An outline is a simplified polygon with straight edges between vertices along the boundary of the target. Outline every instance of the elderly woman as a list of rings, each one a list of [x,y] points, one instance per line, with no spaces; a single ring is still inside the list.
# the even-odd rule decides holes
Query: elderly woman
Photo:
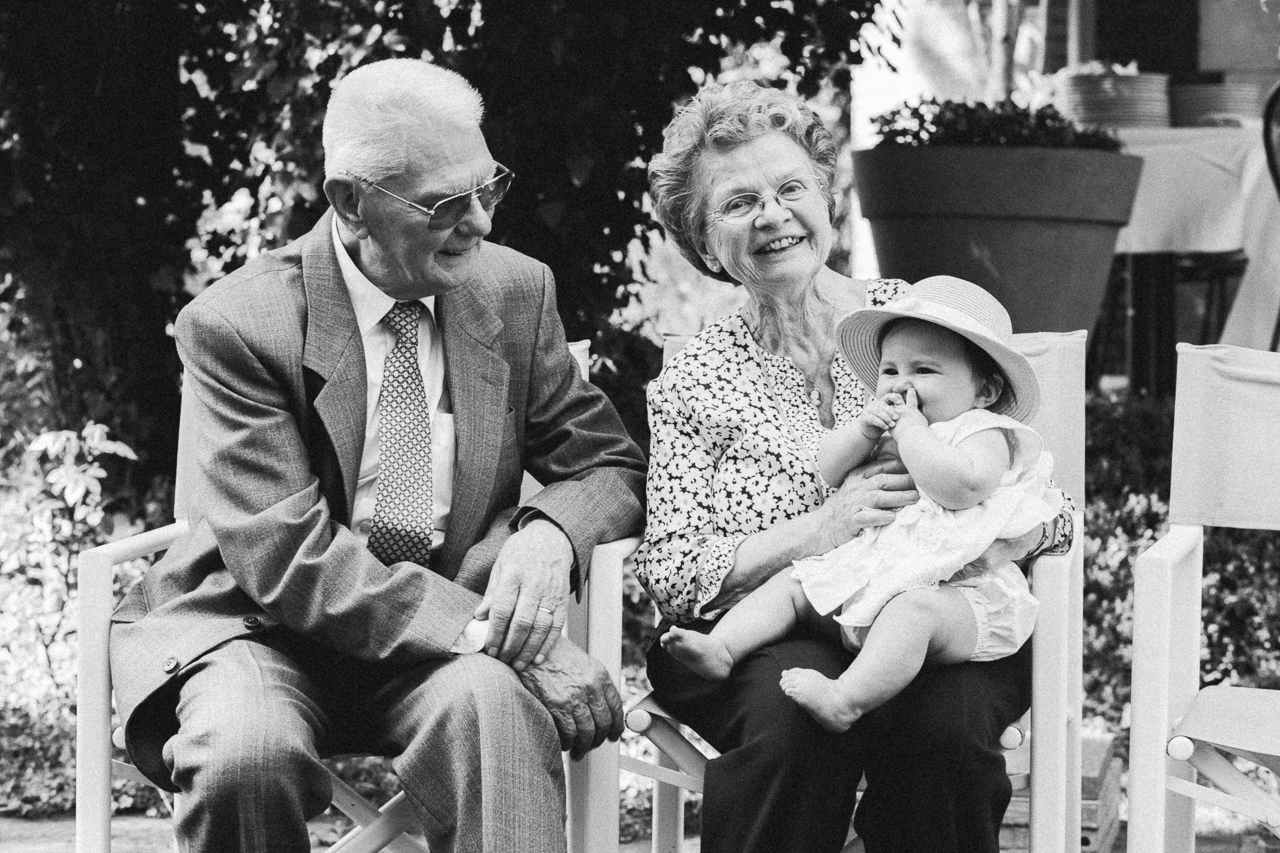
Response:
[[[710,325],[673,358],[648,391],[652,436],[648,526],[636,569],[665,622],[708,631],[718,616],[796,559],[825,552],[866,528],[886,524],[895,510],[919,499],[900,461],[877,461],[855,471],[835,489],[822,482],[814,464],[817,446],[829,429],[856,419],[869,394],[837,350],[835,322],[850,310],[886,302],[907,291],[901,281],[854,281],[825,267],[834,238],[831,220],[835,146],[829,134],[802,100],[752,82],[705,90],[674,118],[649,172],[658,218],[684,255],[705,274],[744,286],[749,300],[739,312]],[[926,668],[906,690],[841,733],[828,732],[779,689],[781,671],[802,666],[835,678],[850,661],[837,639],[800,627],[787,638],[739,662],[726,682],[706,682],[653,643],[647,671],[660,701],[722,753],[707,766],[702,845],[704,853],[819,853],[842,848],[861,776],[868,782],[854,824],[868,851],[995,851],[1010,790],[997,738],[1030,704],[1030,647],[999,661]],[[985,559],[999,560],[1070,546],[1070,504],[1059,520],[1019,540],[995,544]]]

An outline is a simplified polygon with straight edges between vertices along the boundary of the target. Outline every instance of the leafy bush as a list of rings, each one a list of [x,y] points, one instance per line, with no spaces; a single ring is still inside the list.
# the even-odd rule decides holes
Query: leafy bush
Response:
[[[130,447],[108,439],[106,427],[90,422],[79,433],[66,430],[41,433],[12,459],[0,488],[0,676],[0,813],[36,817],[69,810],[74,804],[74,716],[75,626],[78,614],[75,563],[77,554],[114,536],[141,530],[145,501],[132,499],[126,492],[104,490],[108,467],[117,468],[135,457]],[[115,804],[122,810],[152,810],[160,803],[156,792],[123,783],[115,788]],[[121,587],[139,576],[144,565],[126,566],[118,581]],[[127,482],[122,476],[111,481]]]
[[[1034,110],[1006,100],[993,104],[941,101],[931,98],[915,104],[905,104],[873,119],[881,138],[880,145],[1027,146],[1118,151],[1122,145],[1113,132],[1104,129],[1081,127],[1064,116],[1051,104]]]
[[[1166,529],[1173,403],[1140,395],[1115,399],[1091,398],[1087,404],[1085,537],[1084,638],[1084,714],[1103,718],[1118,727],[1130,696],[1133,560]]]
[[[34,714],[21,706],[0,706],[0,767],[6,768],[0,776],[0,815],[30,817],[39,817],[64,812],[74,804],[74,719],[68,719],[66,713],[50,718]]]
[[[1084,673],[1084,714],[1103,718],[1113,725],[1120,725],[1130,694],[1130,670],[1132,662],[1133,562],[1166,529],[1167,507],[1156,495],[1131,494],[1118,503],[1102,499],[1090,499],[1085,510],[1085,560],[1083,669]]]

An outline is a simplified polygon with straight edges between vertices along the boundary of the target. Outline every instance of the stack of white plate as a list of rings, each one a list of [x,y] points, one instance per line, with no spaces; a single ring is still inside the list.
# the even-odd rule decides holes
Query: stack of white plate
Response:
[[[1168,74],[1141,73],[1134,75],[1107,74],[1101,75],[1071,75],[1062,79],[1056,101],[1059,110],[1081,124],[1117,127],[1170,127],[1170,112]]]
[[[1256,117],[1261,115],[1261,101],[1260,88],[1256,82],[1234,81],[1215,84],[1176,84],[1170,87],[1170,99],[1174,126],[1187,127],[1220,121],[1224,116]]]

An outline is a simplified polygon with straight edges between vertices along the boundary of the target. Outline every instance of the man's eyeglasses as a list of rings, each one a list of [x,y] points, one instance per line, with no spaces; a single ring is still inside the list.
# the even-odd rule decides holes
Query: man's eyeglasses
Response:
[[[492,210],[503,198],[510,187],[515,173],[498,163],[498,174],[474,188],[445,198],[428,207],[413,202],[373,182],[355,175],[351,175],[365,185],[378,190],[420,211],[428,217],[427,227],[434,231],[444,231],[455,226],[467,215],[473,198],[477,198],[486,211]]]
[[[821,183],[815,176],[790,178],[779,185],[772,194],[764,195],[752,192],[744,193],[731,197],[716,208],[712,215],[714,221],[738,224],[753,220],[763,211],[767,199],[771,196],[779,203],[788,207],[801,200],[811,192],[821,188]]]

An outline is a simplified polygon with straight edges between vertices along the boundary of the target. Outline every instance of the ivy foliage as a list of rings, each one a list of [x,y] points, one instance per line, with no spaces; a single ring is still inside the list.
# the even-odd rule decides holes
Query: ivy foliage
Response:
[[[77,428],[96,420],[171,465],[176,445],[176,357],[164,331],[173,311],[187,254],[184,245],[200,210],[200,195],[175,178],[183,165],[180,124],[181,94],[174,71],[181,46],[178,9],[170,3],[69,1],[57,4],[0,3],[0,299],[10,310],[2,314],[18,356],[29,362],[18,379],[29,392],[25,398],[5,399],[7,422],[24,431],[27,442],[42,429]]]
[[[141,531],[149,507],[140,506],[126,474],[137,457],[129,446],[109,438],[106,426],[90,422],[80,431],[46,431],[30,442],[16,462],[5,467],[0,486],[0,815],[37,817],[64,812],[74,804],[75,676],[79,614],[78,554],[112,536]],[[152,810],[160,803],[156,791],[121,781],[112,788],[115,807],[126,810]],[[116,580],[117,593],[139,576],[145,565],[138,561],[122,568]]]
[[[494,157],[517,172],[515,187],[497,213],[491,238],[546,262],[557,276],[560,309],[570,338],[590,338],[597,358],[595,379],[611,395],[638,440],[646,439],[643,386],[660,358],[651,342],[610,322],[632,295],[628,248],[654,228],[644,203],[645,168],[676,105],[756,43],[771,42],[791,69],[785,83],[810,96],[824,83],[847,92],[849,71],[869,51],[859,33],[877,10],[877,0],[101,0],[64,0],[58,3],[0,3],[0,416],[8,429],[0,433],[0,587],[4,674],[0,709],[0,814],[42,815],[71,807],[74,710],[69,677],[74,661],[75,554],[116,531],[167,517],[178,427],[179,365],[168,330],[179,308],[204,287],[252,257],[304,233],[324,210],[320,128],[331,81],[366,62],[389,57],[425,57],[456,69],[474,83],[487,100],[486,134]],[[139,457],[125,466],[108,463],[113,488],[101,491],[97,453],[116,454],[104,441],[107,430]],[[156,808],[146,791],[116,790],[117,808]],[[639,633],[642,604],[630,590],[632,633]]]
[[[516,171],[516,185],[497,213],[491,238],[545,261],[557,276],[561,312],[570,338],[592,339],[597,376],[639,438],[645,438],[642,385],[657,369],[656,347],[609,322],[629,297],[628,245],[654,227],[644,206],[645,164],[657,149],[674,104],[687,97],[733,53],[758,42],[774,42],[790,65],[799,92],[812,95],[825,80],[847,90],[849,69],[869,51],[859,34],[877,8],[877,0],[272,0],[69,0],[58,4],[4,4],[0,15],[0,282],[55,346],[56,427],[97,420],[141,450],[145,465],[170,465],[176,447],[177,365],[165,328],[182,304],[201,288],[254,255],[304,233],[322,212],[320,126],[331,82],[363,63],[387,57],[425,57],[454,68],[474,83],[488,102],[486,133],[495,158]]]

